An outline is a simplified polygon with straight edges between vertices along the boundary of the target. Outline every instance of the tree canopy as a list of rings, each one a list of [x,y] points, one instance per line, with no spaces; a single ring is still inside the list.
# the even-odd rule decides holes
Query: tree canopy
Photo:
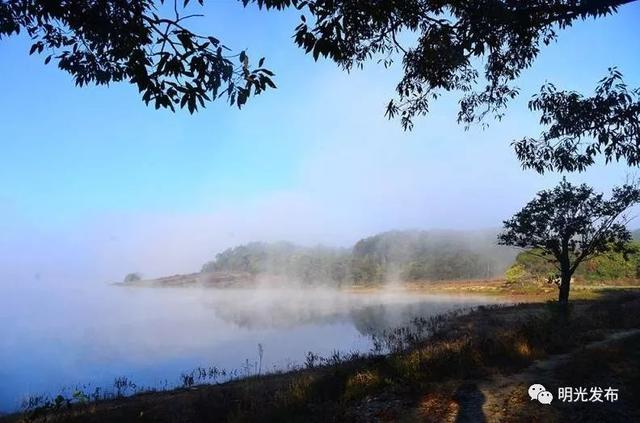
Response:
[[[628,89],[622,79],[622,75],[617,69],[612,68],[609,75],[600,81],[594,96],[588,97],[573,91],[558,91],[553,84],[548,84],[543,87],[540,94],[534,97],[529,103],[530,109],[542,112],[540,123],[549,127],[537,138],[525,138],[514,143],[516,153],[525,168],[531,168],[541,173],[547,170],[570,171],[582,171],[594,163],[594,158],[602,153],[606,162],[624,160],[631,166],[640,165],[640,89]]]
[[[202,15],[185,14],[184,9],[191,0],[173,1],[172,13],[162,16],[159,7],[166,1],[140,0],[65,0],[61,1],[3,0],[0,4],[0,38],[25,31],[34,40],[29,53],[46,53],[45,63],[57,60],[58,67],[72,75],[77,85],[82,86],[91,83],[101,85],[125,81],[136,85],[145,103],[154,105],[156,109],[185,107],[192,113],[207,102],[224,96],[230,104],[242,107],[251,95],[259,94],[268,88],[276,88],[271,79],[273,73],[263,67],[264,58],[259,60],[256,68],[252,66],[245,50],[235,54],[218,39],[213,36],[193,33],[185,25],[188,20]]]
[[[220,271],[249,272],[255,274],[279,275],[306,284],[326,283],[333,284],[367,284],[391,281],[480,279],[499,276],[515,256],[507,249],[495,245],[495,232],[469,233],[426,231],[391,231],[361,239],[350,249],[339,249],[323,247],[304,247],[285,242],[267,243],[255,242],[227,249],[216,256],[215,260],[207,263],[202,268],[203,272]]]
[[[458,122],[467,125],[483,121],[486,116],[502,117],[508,102],[520,93],[516,83],[523,71],[532,65],[543,47],[555,41],[559,32],[579,21],[613,14],[623,5],[636,0],[240,0],[242,5],[270,9],[296,8],[302,14],[294,32],[295,43],[316,59],[325,56],[347,71],[374,59],[388,67],[395,61],[401,61],[403,75],[396,88],[396,96],[387,104],[386,115],[390,118],[399,117],[403,128],[412,129],[414,118],[428,113],[432,101],[448,91],[459,94]],[[55,60],[60,68],[72,74],[78,85],[127,81],[137,86],[145,103],[161,108],[186,107],[191,113],[220,96],[241,108],[250,96],[275,87],[271,71],[263,67],[264,58],[252,65],[245,50],[231,55],[230,49],[214,36],[197,34],[187,28],[188,19],[202,15],[185,12],[190,0],[139,0],[68,0],[53,2],[29,0],[2,0],[0,4],[0,38],[25,30],[33,40],[30,53],[46,53],[45,63]],[[640,163],[640,108],[639,91],[626,88],[617,69],[601,81],[592,97],[546,85],[529,103],[530,110],[541,112],[541,123],[548,128],[537,138],[528,137],[514,143],[515,150],[524,167],[543,173],[548,170],[583,171],[601,153],[607,161],[625,159],[630,166]]]
[[[556,40],[558,31],[572,26],[575,21],[606,16],[617,12],[619,7],[634,0],[529,0],[525,1],[491,0],[468,1],[464,0],[382,0],[325,0],[307,1],[285,0],[253,0],[268,7],[293,5],[306,11],[315,19],[310,23],[303,16],[295,34],[296,43],[317,58],[321,55],[330,58],[347,70],[376,57],[389,66],[399,54],[402,60],[404,75],[396,88],[396,97],[387,104],[386,115],[391,118],[398,116],[404,129],[411,129],[415,117],[427,114],[432,100],[437,99],[444,91],[460,93],[458,122],[467,125],[482,121],[491,114],[500,120],[509,101],[520,94],[516,82],[523,70],[531,66],[543,47]],[[610,75],[601,80],[594,97],[586,97],[575,92],[557,91],[553,85],[547,85],[529,103],[530,110],[542,112],[540,123],[549,127],[538,139],[528,138],[513,143],[517,154],[524,167],[543,173],[547,170],[581,171],[593,163],[596,155],[603,154],[606,161],[625,159],[630,166],[640,163],[640,109],[639,90],[628,90],[618,70],[612,69]],[[399,41],[403,32],[413,33],[415,40],[412,44]]]
[[[565,304],[568,300],[569,288],[572,276],[580,264],[588,258],[608,252],[625,252],[632,237],[626,226],[628,219],[623,213],[640,200],[640,189],[633,183],[614,188],[610,199],[605,199],[603,194],[594,192],[593,188],[584,184],[576,186],[563,179],[555,188],[539,192],[536,197],[511,219],[504,222],[504,229],[498,238],[500,244],[532,249],[530,253],[552,262],[559,274],[560,301]]]

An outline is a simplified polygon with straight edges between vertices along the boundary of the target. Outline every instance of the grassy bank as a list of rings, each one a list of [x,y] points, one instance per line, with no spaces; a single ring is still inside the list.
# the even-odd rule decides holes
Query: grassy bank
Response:
[[[482,421],[637,421],[640,416],[640,335],[633,331],[640,328],[640,294],[637,290],[618,289],[589,290],[588,298],[575,300],[569,316],[562,315],[552,304],[536,302],[503,307],[482,307],[468,314],[451,316],[447,319],[436,319],[428,323],[429,339],[417,339],[401,331],[393,332],[386,341],[395,342],[396,352],[383,356],[339,358],[309,361],[306,369],[290,373],[258,376],[218,385],[205,385],[84,404],[36,409],[19,416],[11,416],[3,421],[144,422],[275,421]],[[616,403],[590,404],[566,404],[558,402],[546,407],[528,398],[526,389],[532,383],[542,383],[554,394],[560,386],[612,386],[619,389],[620,397]],[[444,285],[431,289],[447,291]],[[414,289],[429,289],[415,285]]]
[[[404,282],[397,284],[385,285],[384,289],[388,290],[411,291],[427,294],[467,295],[493,296],[516,302],[543,302],[557,299],[558,289],[554,284],[525,282],[517,283],[508,283],[505,279],[497,278],[488,280],[425,281]],[[598,299],[603,291],[626,290],[640,289],[640,280],[622,280],[620,281],[609,281],[605,283],[587,283],[583,281],[573,282],[571,289],[571,299]],[[346,289],[356,292],[375,292],[380,290],[380,285],[354,286]]]

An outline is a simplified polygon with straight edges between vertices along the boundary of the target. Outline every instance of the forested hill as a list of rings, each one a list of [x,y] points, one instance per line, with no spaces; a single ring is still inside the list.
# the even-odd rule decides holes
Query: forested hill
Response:
[[[336,284],[379,283],[389,281],[477,279],[501,276],[515,258],[515,252],[509,248],[496,246],[496,231],[390,231],[359,240],[352,248],[304,247],[286,242],[267,243],[255,242],[228,249],[217,255],[216,259],[203,265],[202,272],[224,271],[279,275],[288,277],[304,283],[331,283]]]

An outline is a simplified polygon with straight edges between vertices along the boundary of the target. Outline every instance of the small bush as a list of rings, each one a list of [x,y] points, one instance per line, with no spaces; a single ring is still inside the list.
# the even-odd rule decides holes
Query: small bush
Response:
[[[506,270],[505,274],[505,278],[508,283],[512,284],[522,282],[528,275],[528,274],[524,266],[520,264],[514,264]]]

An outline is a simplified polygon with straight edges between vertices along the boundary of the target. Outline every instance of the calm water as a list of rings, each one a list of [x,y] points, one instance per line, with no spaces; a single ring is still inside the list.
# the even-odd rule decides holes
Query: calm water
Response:
[[[456,308],[491,303],[490,299],[422,295],[393,291],[370,294],[336,292],[332,290],[226,290],[183,288],[127,288],[107,285],[61,289],[59,284],[32,283],[28,286],[4,287],[0,302],[0,411],[16,410],[26,396],[41,394],[58,394],[62,388],[86,383],[91,387],[111,387],[116,377],[126,376],[139,385],[159,387],[180,385],[180,374],[199,366],[215,366],[231,370],[246,368],[247,359],[252,364],[258,361],[258,343],[263,347],[263,370],[282,369],[302,364],[308,351],[328,357],[333,351],[352,352],[369,352],[373,346],[369,336],[374,331],[404,325],[416,317],[426,317]]]

